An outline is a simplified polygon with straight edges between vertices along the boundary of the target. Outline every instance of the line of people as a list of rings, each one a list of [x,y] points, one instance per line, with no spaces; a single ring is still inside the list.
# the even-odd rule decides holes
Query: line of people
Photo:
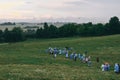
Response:
[[[87,52],[86,50],[85,53],[81,54],[79,53],[77,54],[76,52],[72,52],[72,48],[66,47],[63,49],[61,49],[49,47],[47,50],[47,54],[48,53],[54,56],[55,59],[57,56],[58,55],[65,55],[65,58],[68,58],[72,60],[77,61],[77,59],[83,62],[83,63],[87,63],[89,67],[90,65],[91,67],[91,57],[90,56],[86,56]],[[72,54],[69,53],[70,51],[71,53]]]
[[[91,67],[91,57],[90,56],[86,56],[87,52],[86,50],[83,54],[78,53],[78,55],[76,52],[72,52],[73,50],[73,48],[66,47],[62,49],[54,48],[50,47],[47,49],[47,53],[48,53],[54,56],[55,59],[57,56],[58,55],[65,55],[65,58],[68,58],[72,60],[77,61],[77,59],[83,62],[83,63],[87,63],[89,67],[90,65]],[[106,62],[107,63],[105,63],[101,65],[102,71],[109,71],[110,69],[110,64]],[[117,63],[115,63],[114,68],[114,72],[116,73],[120,73],[120,65]],[[97,56],[96,61],[99,62],[99,57],[98,58]],[[70,52],[70,53],[69,54],[69,52]]]

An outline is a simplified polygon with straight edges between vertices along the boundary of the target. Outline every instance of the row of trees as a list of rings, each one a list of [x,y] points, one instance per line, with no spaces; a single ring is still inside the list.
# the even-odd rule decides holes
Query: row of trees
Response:
[[[58,28],[56,26],[52,25],[48,26],[46,22],[44,25],[44,28],[41,28],[37,30],[36,35],[37,38],[50,38],[61,37],[65,37],[80,36],[98,36],[107,35],[116,34],[120,34],[120,22],[118,18],[119,17],[114,16],[116,17],[112,17],[109,21],[109,23],[104,24],[100,23],[96,24],[92,24],[92,22],[80,24],[73,23],[69,23],[62,26]]]
[[[14,28],[12,29],[14,30],[8,30],[8,28],[5,29],[5,31],[0,30],[0,42],[15,42],[24,41],[25,39],[25,37],[23,31],[20,27],[16,27]]]
[[[119,17],[114,16],[116,17],[112,17],[109,21],[109,23],[104,24],[100,23],[96,24],[92,24],[92,22],[80,24],[72,23],[64,24],[63,26],[59,27],[57,27],[53,25],[48,26],[48,24],[46,23],[44,23],[44,27],[42,29],[42,27],[37,29],[36,33],[30,34],[32,33],[27,33],[23,32],[23,30],[19,27],[12,28],[14,29],[10,31],[6,28],[5,31],[0,30],[0,42],[16,42],[26,40],[28,38],[53,38],[66,37],[81,36],[100,36],[107,35],[116,34],[120,34],[120,22],[118,18]]]

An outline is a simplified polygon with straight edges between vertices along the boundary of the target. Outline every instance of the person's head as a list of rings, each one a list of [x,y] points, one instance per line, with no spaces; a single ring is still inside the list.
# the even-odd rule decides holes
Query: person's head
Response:
[[[119,64],[117,63],[115,63],[115,66]]]

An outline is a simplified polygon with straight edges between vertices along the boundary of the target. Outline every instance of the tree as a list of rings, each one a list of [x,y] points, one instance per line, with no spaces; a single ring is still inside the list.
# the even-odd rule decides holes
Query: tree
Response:
[[[23,30],[19,27],[14,27],[12,31],[11,32],[11,37],[13,40],[13,42],[16,42],[25,40],[25,35],[24,37]]]
[[[50,38],[54,38],[58,37],[58,30],[56,26],[52,25],[50,25],[49,30],[49,36]]]
[[[7,27],[4,31],[3,35],[4,39],[5,42],[9,42],[10,37],[9,34],[10,32]]]
[[[85,28],[82,24],[78,24],[76,28],[77,28],[76,31],[78,32],[76,32],[78,36],[83,36],[84,32],[84,28]]]
[[[43,32],[44,33],[43,36],[45,38],[49,38],[49,27],[47,23],[44,23],[44,27]]]
[[[45,21],[44,25],[44,29],[48,29],[49,27],[47,23]]]
[[[44,35],[43,30],[42,28],[38,29],[37,28],[36,34],[36,38],[43,38]]]
[[[96,36],[100,36],[105,35],[105,28],[103,24],[99,23],[95,25],[94,25],[93,29],[95,33],[92,35]]]
[[[76,24],[72,23],[67,23],[69,24],[66,24],[60,27],[59,30],[59,35],[62,37],[69,37],[74,36],[78,33],[77,32]]]
[[[83,26],[84,27],[83,31],[82,36],[91,36],[91,32],[93,28],[93,26],[92,22],[87,22],[89,23],[84,23]]]
[[[12,31],[7,30],[9,29],[7,28],[5,29],[4,34],[4,38],[5,42],[16,42],[25,40],[25,39],[22,29],[19,27],[15,27],[15,29],[14,27]]]
[[[109,24],[108,29],[109,27],[109,33],[112,34],[116,34],[120,33],[120,25],[119,18],[115,16],[113,17],[109,20]]]
[[[0,42],[3,42],[3,32],[4,31],[0,30]]]

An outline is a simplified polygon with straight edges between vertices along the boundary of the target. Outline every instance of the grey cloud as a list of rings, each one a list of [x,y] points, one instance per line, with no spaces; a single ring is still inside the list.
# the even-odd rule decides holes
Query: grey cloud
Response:
[[[89,0],[93,2],[106,3],[116,3],[120,2],[120,0]]]
[[[116,4],[119,5],[120,4],[120,0],[79,0],[75,1],[67,2],[64,4],[71,5],[77,5],[77,6],[82,5],[85,6],[83,5],[88,5],[101,4],[112,5]]]
[[[34,2],[27,1],[29,2],[24,2],[27,4],[32,4]]]
[[[90,3],[87,1],[72,1],[70,2],[65,2],[66,5],[74,5],[78,6],[83,5],[81,6],[87,5]]]
[[[27,0],[23,2],[27,5],[30,5],[28,4],[33,5],[34,5],[36,1],[31,0]]]

